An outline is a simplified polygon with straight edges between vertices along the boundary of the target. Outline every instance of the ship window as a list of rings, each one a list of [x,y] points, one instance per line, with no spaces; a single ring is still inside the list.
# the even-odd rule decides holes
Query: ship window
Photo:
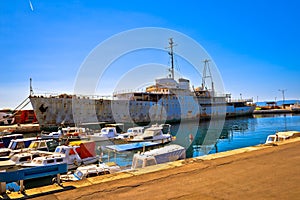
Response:
[[[49,164],[54,163],[54,159],[50,159],[52,160],[47,160],[48,165]]]
[[[57,159],[57,162],[63,162],[63,160],[64,159],[61,158]]]
[[[27,156],[20,158],[19,162],[24,162],[32,160],[31,159],[31,157],[30,156]]]
[[[38,142],[32,142],[29,147],[30,148],[37,148],[38,146]]]
[[[148,159],[150,160],[146,160],[146,162],[145,166],[157,165],[156,164],[155,159]]]
[[[47,146],[45,141],[43,141],[42,143],[41,141],[40,147],[46,147]]]
[[[98,173],[96,172],[92,172],[94,173],[90,173],[86,176],[89,177],[93,177],[98,176]]]
[[[17,144],[16,149],[21,149],[25,148],[25,144],[22,142],[21,142]]]
[[[35,160],[34,163],[38,164],[42,164],[42,160]]]
[[[135,168],[142,168],[143,166],[143,160],[141,159],[137,159],[135,164]]]
[[[75,175],[79,177],[81,179],[83,177],[83,173],[82,172],[77,170],[74,174]]]

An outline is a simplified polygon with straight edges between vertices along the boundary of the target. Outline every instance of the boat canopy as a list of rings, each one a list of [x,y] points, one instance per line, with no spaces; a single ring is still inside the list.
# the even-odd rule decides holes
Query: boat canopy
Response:
[[[118,152],[126,151],[131,150],[138,149],[140,148],[154,146],[158,144],[154,142],[138,142],[136,143],[123,144],[117,145],[110,145],[106,146],[107,149],[112,150]]]

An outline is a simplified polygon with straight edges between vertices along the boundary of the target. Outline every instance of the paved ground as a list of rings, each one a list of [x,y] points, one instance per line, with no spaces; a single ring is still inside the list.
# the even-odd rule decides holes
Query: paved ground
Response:
[[[132,199],[130,200],[147,199],[180,199],[184,200],[189,199],[268,199],[300,199],[300,142],[286,144],[235,155],[211,160],[200,160],[174,168],[140,175],[122,179],[93,185],[57,193],[49,194],[45,196],[38,197],[35,199],[100,199]]]

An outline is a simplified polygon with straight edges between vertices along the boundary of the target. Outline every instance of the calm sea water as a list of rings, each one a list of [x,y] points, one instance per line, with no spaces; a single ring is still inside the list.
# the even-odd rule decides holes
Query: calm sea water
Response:
[[[177,124],[173,124],[171,130],[172,134],[177,138],[172,143],[184,146],[187,150],[187,157],[194,157],[219,152],[231,150],[265,143],[267,136],[275,133],[279,131],[293,130],[300,131],[300,114],[269,114],[267,115],[255,115],[252,117],[226,119],[224,125],[221,131],[216,129],[214,124],[208,121],[198,123],[196,122],[189,122]],[[132,157],[136,151],[129,152],[125,152],[118,154],[110,153],[109,156],[107,152],[103,155],[103,161],[113,161],[122,166],[126,166],[131,165]],[[111,145],[111,142],[99,143],[98,141],[97,146]]]

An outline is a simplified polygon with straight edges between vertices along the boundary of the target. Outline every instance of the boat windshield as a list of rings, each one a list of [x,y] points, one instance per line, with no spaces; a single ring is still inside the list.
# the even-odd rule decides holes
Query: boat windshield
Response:
[[[61,149],[62,148],[57,147],[55,150],[56,153],[60,153]]]
[[[77,170],[74,172],[74,176],[78,179],[82,179],[84,174],[79,170]]]
[[[9,151],[2,151],[1,153],[0,151],[0,156],[4,156],[2,157],[6,156],[9,156],[11,152]]]
[[[160,131],[162,130],[147,130],[144,132],[144,136],[151,136],[160,135]]]
[[[157,164],[155,159],[153,158],[149,158],[151,159],[147,159],[145,163],[145,166],[144,167],[148,166],[155,165]]]
[[[276,137],[274,136],[270,136],[267,138],[267,142],[274,142],[276,139]]]
[[[55,150],[56,153],[59,153],[66,154],[66,149],[64,148],[57,147]]]
[[[132,168],[135,169],[139,168],[143,168],[144,159],[143,161],[143,159],[135,158],[134,159],[132,163]]]

